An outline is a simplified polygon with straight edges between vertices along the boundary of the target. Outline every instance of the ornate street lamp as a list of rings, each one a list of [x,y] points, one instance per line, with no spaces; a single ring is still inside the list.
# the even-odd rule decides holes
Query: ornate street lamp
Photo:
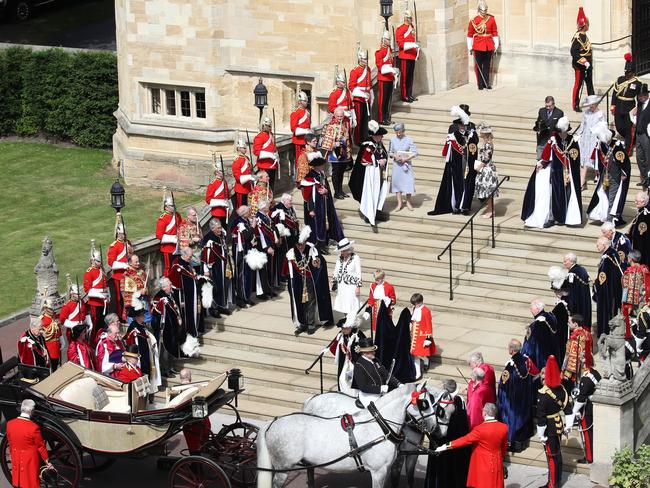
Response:
[[[393,0],[380,0],[380,15],[384,18],[385,22],[385,28],[388,32],[389,28],[388,24],[388,20],[393,14]]]
[[[258,83],[255,87],[253,92],[254,94],[254,105],[259,109],[260,113],[259,119],[261,122],[261,119],[264,107],[268,105],[268,91],[262,81],[261,76]]]
[[[118,160],[117,167],[117,176],[115,181],[111,187],[110,191],[111,199],[111,205],[116,211],[118,214],[125,205],[125,190],[120,181],[120,167],[122,163],[121,160]]]

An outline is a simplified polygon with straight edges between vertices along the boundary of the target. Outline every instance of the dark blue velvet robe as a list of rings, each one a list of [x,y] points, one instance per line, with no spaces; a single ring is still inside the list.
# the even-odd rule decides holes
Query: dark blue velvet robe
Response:
[[[527,335],[522,348],[521,353],[531,358],[534,364],[541,368],[545,365],[548,356],[552,355],[559,358],[559,343],[557,333],[557,322],[555,317],[550,312],[542,311],[536,316],[534,321],[529,325]]]
[[[597,274],[594,280],[594,293],[593,298],[597,305],[597,337],[604,333],[609,335],[609,320],[617,314],[621,308],[622,292],[622,285],[621,280],[622,276],[619,255],[614,248],[610,247],[602,255]]]
[[[585,268],[576,264],[569,269],[569,274],[565,282],[569,289],[569,293],[565,298],[569,310],[573,313],[582,315],[584,319],[584,326],[591,331],[592,317],[592,300],[589,279],[589,275]]]
[[[395,366],[393,370],[393,376],[403,383],[407,383],[415,381],[415,369],[412,357],[410,353],[410,323],[411,315],[408,308],[404,308],[401,313],[397,324],[395,325],[388,313],[388,309],[382,300],[377,314],[376,325],[376,334],[375,341],[378,347],[377,354],[377,358],[389,372],[394,358],[395,360]]]

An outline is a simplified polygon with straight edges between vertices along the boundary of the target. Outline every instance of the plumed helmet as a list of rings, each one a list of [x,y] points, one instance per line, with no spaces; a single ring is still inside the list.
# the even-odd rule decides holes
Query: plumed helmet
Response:
[[[299,91],[297,95],[297,99],[299,102],[303,102],[307,103],[308,102],[308,98],[307,94],[303,91]]]
[[[239,138],[236,142],[235,144],[236,148],[245,148],[247,147],[246,143],[243,139]]]
[[[261,122],[261,126],[264,127],[272,127],[272,121],[270,117],[266,116],[264,116]]]
[[[479,0],[477,6],[477,8],[478,12],[483,13],[487,13],[488,9],[488,6],[486,1],[484,0]]]
[[[367,61],[368,59],[368,55],[367,51],[363,50],[360,47],[358,50],[357,57],[358,55],[358,60],[363,60]]]
[[[168,206],[174,207],[174,200],[169,196],[164,199],[164,205],[165,207]]]
[[[625,63],[624,72],[627,73],[635,73],[636,71],[636,67],[632,57],[632,53],[629,52],[624,55]]]
[[[583,7],[579,7],[579,9],[577,17],[577,27],[580,29],[586,25],[587,26],[589,25],[589,21],[585,14]]]
[[[450,110],[451,117],[454,117],[454,123],[461,123],[466,126],[470,121],[469,114],[463,110],[460,106],[453,106]]]
[[[340,82],[345,83],[345,77],[343,73],[337,73],[336,78],[336,82]]]
[[[544,383],[547,387],[552,388],[557,387],[561,385],[561,377],[559,367],[555,356],[550,355],[546,361],[546,365],[544,369]]]
[[[405,19],[407,18],[412,20],[413,16],[410,10],[406,9],[408,10],[405,10],[403,15]]]
[[[382,40],[389,40],[390,42],[391,36],[391,35],[389,31],[385,29],[382,35]]]

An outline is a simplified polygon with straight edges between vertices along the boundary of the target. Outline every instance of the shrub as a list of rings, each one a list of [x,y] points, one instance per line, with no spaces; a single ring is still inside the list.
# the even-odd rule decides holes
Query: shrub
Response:
[[[118,99],[117,64],[115,54],[110,52],[69,52],[59,49],[37,51],[21,48],[12,48],[0,52],[0,71],[3,75],[0,85],[0,99],[8,101],[0,109],[0,135],[16,134],[25,136],[40,135],[58,140],[70,141],[81,146],[101,148],[110,146],[116,123],[112,114],[117,107]]]
[[[640,446],[636,453],[630,447],[626,447],[621,450],[616,452],[613,459],[613,469],[612,474],[609,479],[609,485],[613,488],[650,488],[650,445],[644,445]]]

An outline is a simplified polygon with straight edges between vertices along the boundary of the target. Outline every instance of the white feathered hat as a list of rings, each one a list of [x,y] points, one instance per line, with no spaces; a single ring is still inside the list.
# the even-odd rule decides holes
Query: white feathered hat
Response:
[[[558,121],[556,125],[556,127],[559,131],[563,132],[567,132],[570,128],[570,122],[568,117],[566,116],[562,116]]]
[[[593,127],[591,129],[592,134],[595,135],[598,141],[608,144],[611,140],[612,136],[611,132],[607,125],[606,121],[600,121]]]
[[[301,231],[299,235],[298,242],[302,244],[306,243],[310,236],[312,231],[311,227],[309,225],[305,225]]]
[[[548,276],[551,282],[551,288],[554,290],[560,290],[566,279],[569,272],[564,268],[557,266],[551,266],[548,271]]]
[[[466,125],[470,122],[470,118],[468,114],[458,106],[452,106],[450,110],[450,113],[454,120],[459,120],[464,124],[462,125]]]

